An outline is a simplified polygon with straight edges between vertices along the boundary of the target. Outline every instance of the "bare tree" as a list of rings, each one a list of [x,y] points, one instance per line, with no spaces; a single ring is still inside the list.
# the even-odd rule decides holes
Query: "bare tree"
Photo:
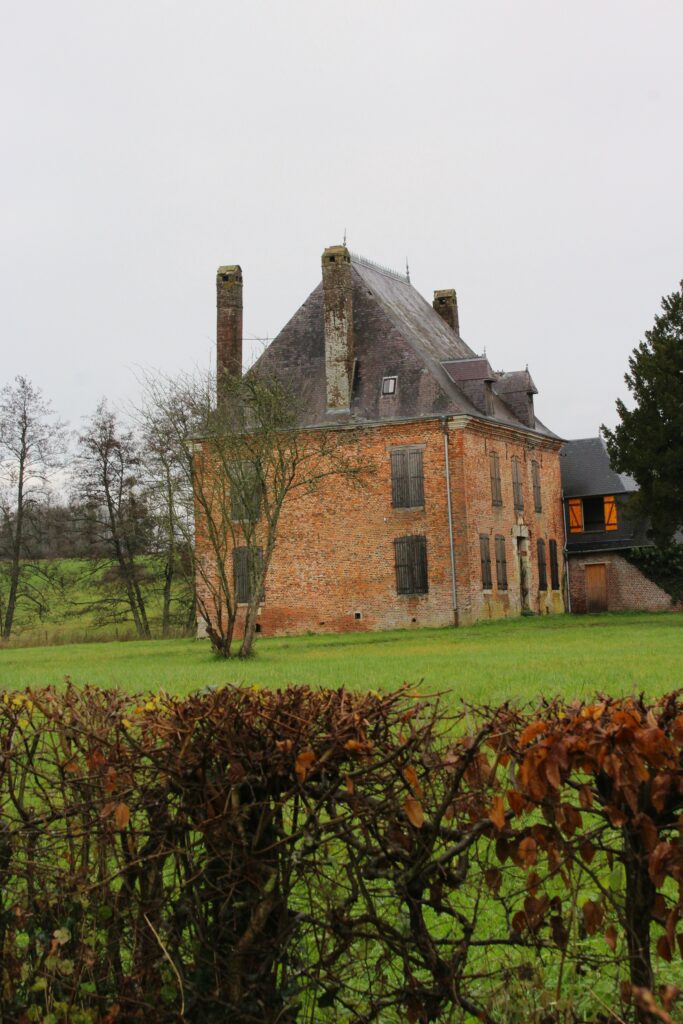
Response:
[[[139,638],[150,639],[151,633],[145,599],[141,584],[145,569],[143,558],[149,551],[151,526],[140,477],[141,460],[138,443],[132,431],[123,428],[114,412],[102,400],[80,436],[74,468],[74,484],[77,497],[90,535],[109,553]]]
[[[26,545],[28,521],[32,511],[46,496],[51,474],[61,466],[66,446],[65,425],[56,418],[50,404],[41,391],[23,376],[17,376],[13,384],[6,384],[0,392],[0,484],[2,508],[3,532],[8,541],[7,564],[8,585],[2,624],[2,637],[7,640],[11,635],[28,552]]]
[[[193,455],[189,438],[203,433],[212,413],[214,388],[213,382],[200,374],[186,374],[173,378],[162,374],[144,373],[142,377],[143,399],[136,412],[141,442],[141,456],[144,468],[146,491],[155,523],[158,553],[163,562],[162,632],[165,637],[170,633],[174,595],[184,608],[184,624],[187,629],[196,628],[194,536]]]
[[[196,524],[197,609],[216,654],[230,657],[239,603],[246,605],[243,635],[238,655],[243,658],[252,653],[257,618],[272,557],[276,546],[281,513],[285,502],[299,493],[314,490],[328,477],[343,476],[359,485],[367,468],[358,453],[359,448],[353,432],[302,429],[299,425],[297,405],[289,389],[281,381],[252,372],[243,378],[226,378],[221,385],[221,403],[208,414],[202,435],[195,440],[192,466]]]

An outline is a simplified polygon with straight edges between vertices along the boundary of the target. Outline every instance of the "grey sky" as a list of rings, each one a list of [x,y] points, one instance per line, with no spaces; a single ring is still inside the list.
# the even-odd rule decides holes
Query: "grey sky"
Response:
[[[118,403],[135,393],[134,365],[174,370],[208,364],[214,353],[216,265],[238,261],[244,270],[246,335],[274,335],[318,282],[322,248],[340,241],[346,226],[351,249],[401,269],[408,255],[413,283],[429,299],[434,288],[457,287],[463,337],[501,370],[529,366],[539,389],[537,413],[567,438],[595,434],[600,421],[612,422],[629,352],[652,322],[662,294],[672,291],[683,276],[683,4],[680,0],[584,2],[407,2],[403,0],[162,2],[158,0],[40,0],[29,5],[0,0],[0,85],[3,104],[0,174],[0,384],[20,372],[32,377],[75,426],[104,393]]]

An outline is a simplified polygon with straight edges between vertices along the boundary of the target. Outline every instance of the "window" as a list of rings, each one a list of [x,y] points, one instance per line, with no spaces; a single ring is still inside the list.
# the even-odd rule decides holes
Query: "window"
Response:
[[[233,548],[233,582],[235,599],[236,603],[248,603],[250,599],[251,587],[251,581],[253,574],[250,570],[255,567],[251,566],[250,549],[246,546]],[[258,571],[262,572],[263,560],[263,549],[259,547],[256,552],[259,562]],[[260,600],[262,604],[265,599],[265,593],[262,588]]]
[[[253,463],[245,461],[233,464],[229,469],[230,485],[231,517],[234,522],[256,522],[259,518],[262,492],[258,469]]]
[[[384,396],[394,395],[396,391],[397,380],[396,376],[383,377],[381,393]]]
[[[557,541],[552,538],[549,542],[549,558],[550,566],[551,586],[552,590],[560,590]]]
[[[490,539],[488,534],[480,534],[480,555],[481,563],[482,585],[484,590],[492,590],[492,585],[491,563],[490,548]]]
[[[495,539],[496,568],[497,586],[499,591],[506,591],[508,588],[507,573],[505,537],[501,535],[497,535]]]
[[[540,467],[538,461],[532,461],[531,467],[532,469],[532,477],[534,504],[535,512],[542,512],[541,478],[540,477]]]
[[[546,558],[545,541],[540,538],[537,542],[538,571],[539,591],[547,591],[547,577]]]
[[[490,463],[490,474],[491,486],[492,506],[502,506],[502,495],[499,458],[498,454],[494,452],[489,455]]]
[[[523,487],[520,466],[519,457],[513,456],[511,460],[512,470],[513,498],[514,509],[520,511],[524,509],[524,504]]]
[[[618,529],[618,511],[614,496],[598,496],[600,497],[570,498],[568,503],[569,517],[569,528],[571,533],[582,532],[593,532],[614,531]]]
[[[397,594],[426,594],[428,590],[428,577],[426,537],[421,535],[398,537],[394,540],[395,556],[396,582]]]
[[[406,447],[391,451],[392,491],[392,505],[396,508],[419,508],[424,506],[423,453],[422,448]]]

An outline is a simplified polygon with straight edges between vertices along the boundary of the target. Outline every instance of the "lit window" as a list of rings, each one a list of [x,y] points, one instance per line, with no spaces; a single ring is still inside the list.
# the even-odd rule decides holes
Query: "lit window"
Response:
[[[393,395],[396,391],[397,380],[396,376],[383,377],[382,386],[382,390],[381,392],[383,396]]]

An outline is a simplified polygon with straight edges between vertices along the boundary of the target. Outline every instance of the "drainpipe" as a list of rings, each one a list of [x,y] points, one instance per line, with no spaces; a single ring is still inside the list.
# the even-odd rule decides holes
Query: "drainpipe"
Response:
[[[450,477],[448,436],[448,419],[444,418],[442,422],[444,441],[444,455],[446,482],[446,486],[448,521],[448,529],[450,553],[452,593],[452,604],[454,620],[454,625],[457,625],[458,617],[455,552],[454,548],[452,507]]]
[[[566,609],[568,613],[572,614],[569,572],[568,547],[566,506],[563,492],[562,494],[562,515],[564,535],[564,549],[565,571],[566,601]]]

